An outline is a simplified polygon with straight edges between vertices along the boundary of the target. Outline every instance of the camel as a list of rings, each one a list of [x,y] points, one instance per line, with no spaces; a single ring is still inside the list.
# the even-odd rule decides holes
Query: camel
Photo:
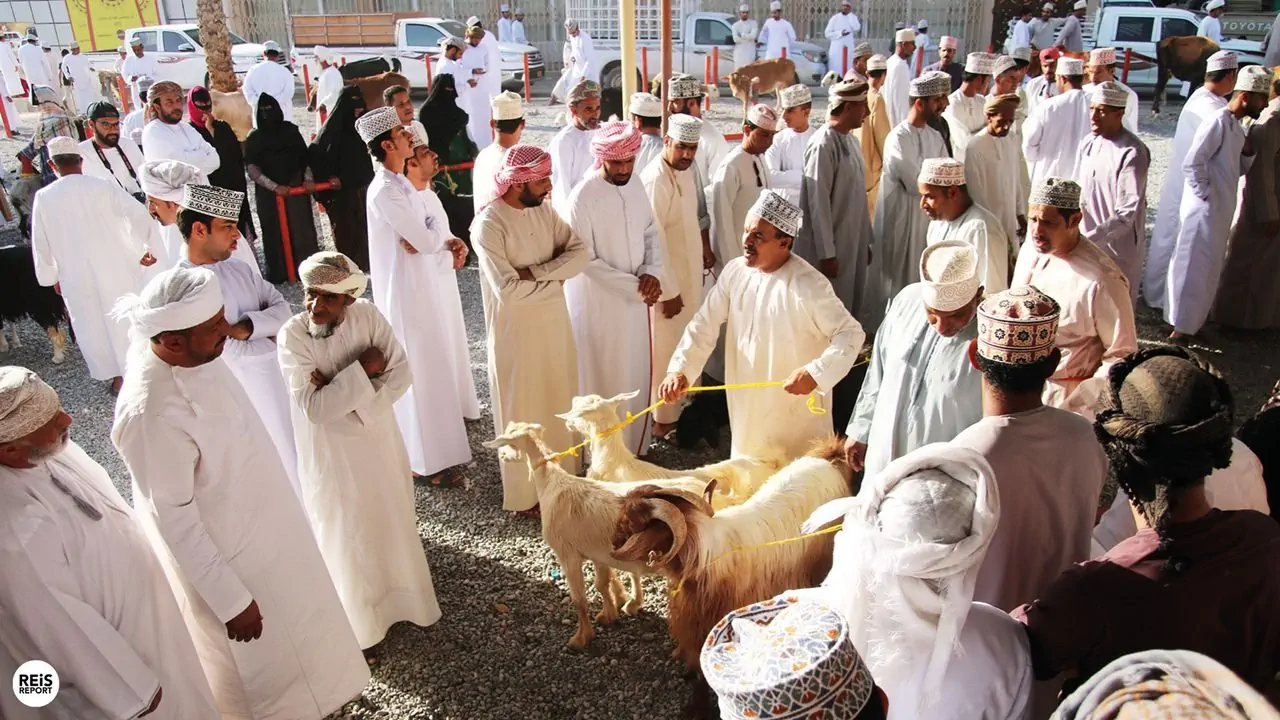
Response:
[[[1166,87],[1171,77],[1191,83],[1192,92],[1203,83],[1208,58],[1219,50],[1219,45],[1212,39],[1199,36],[1176,36],[1162,39],[1157,48],[1157,63],[1158,75],[1152,109],[1153,116],[1159,116],[1161,104],[1164,99]]]

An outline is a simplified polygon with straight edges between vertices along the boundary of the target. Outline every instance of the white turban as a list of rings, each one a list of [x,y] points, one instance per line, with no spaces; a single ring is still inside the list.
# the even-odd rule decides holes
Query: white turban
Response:
[[[339,252],[323,251],[311,255],[299,265],[299,275],[304,287],[316,289],[330,294],[343,294],[358,298],[364,293],[367,286],[367,277],[351,259]]]
[[[58,412],[61,406],[57,392],[29,369],[15,366],[0,367],[0,443],[6,443],[23,438],[47,424]]]
[[[207,176],[195,166],[177,160],[147,161],[140,166],[138,178],[142,191],[147,195],[170,202],[180,203],[183,198],[185,186],[189,184],[208,184]]]
[[[205,268],[179,266],[163,272],[153,278],[139,294],[122,296],[113,309],[113,316],[131,322],[133,343],[152,338],[163,332],[187,330],[209,320],[225,307],[217,275]]]
[[[919,448],[893,461],[875,477],[864,481],[859,496],[832,501],[817,509],[804,524],[803,532],[811,532],[844,516],[843,528],[836,534],[832,571],[822,585],[850,622],[850,634],[881,686],[900,687],[924,666],[923,707],[939,701],[941,684],[971,607],[977,576],[1000,516],[999,495],[991,467],[976,450],[948,443],[935,443]]]

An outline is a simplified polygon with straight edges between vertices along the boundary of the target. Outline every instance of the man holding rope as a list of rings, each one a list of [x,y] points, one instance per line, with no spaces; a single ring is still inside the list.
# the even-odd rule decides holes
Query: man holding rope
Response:
[[[665,402],[675,402],[699,376],[717,341],[721,325],[726,325],[725,379],[730,385],[779,382],[781,386],[728,394],[733,456],[762,456],[781,451],[791,458],[805,453],[814,439],[832,433],[831,416],[822,410],[810,411],[805,397],[818,390],[828,393],[852,368],[865,339],[865,333],[835,293],[829,280],[804,260],[791,254],[801,220],[801,210],[774,190],[764,188],[747,215],[742,241],[743,255],[728,262],[713,289],[687,327],[658,393]],[[822,397],[822,408],[830,410],[830,396]]]

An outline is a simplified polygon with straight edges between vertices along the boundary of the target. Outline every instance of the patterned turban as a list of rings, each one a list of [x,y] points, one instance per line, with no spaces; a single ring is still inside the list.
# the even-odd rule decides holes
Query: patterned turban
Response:
[[[597,83],[591,80],[583,79],[574,86],[570,91],[568,95],[567,101],[569,105],[575,105],[589,97],[594,96],[599,96],[601,92],[601,86]]]
[[[590,151],[596,162],[592,167],[599,167],[604,161],[618,161],[636,157],[641,146],[642,138],[638,129],[631,124],[624,121],[604,122],[592,137],[590,144]]]
[[[977,273],[977,258],[972,246],[966,242],[953,240],[936,243],[926,248],[922,255],[920,263],[921,293],[924,302],[928,307],[941,312],[957,311],[973,300],[981,285],[981,279]]]
[[[8,366],[0,368],[0,443],[6,443],[23,438],[42,427],[55,417],[60,407],[60,401],[56,392],[32,371],[24,367]]]
[[[154,104],[163,96],[170,94],[182,95],[182,88],[178,83],[166,80],[153,83],[148,91],[148,100]]]
[[[552,170],[552,158],[547,152],[535,146],[526,144],[517,144],[507,151],[502,164],[495,177],[497,195],[502,197],[512,185],[533,182],[550,177]]]
[[[299,274],[304,288],[313,288],[327,293],[360,297],[367,287],[367,277],[351,259],[339,252],[323,251],[312,255],[299,265]]]

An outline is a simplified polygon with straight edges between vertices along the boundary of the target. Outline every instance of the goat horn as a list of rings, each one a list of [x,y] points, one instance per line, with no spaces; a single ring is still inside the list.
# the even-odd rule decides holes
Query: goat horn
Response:
[[[611,552],[611,556],[617,559],[625,559],[629,560],[628,556],[634,551],[634,546],[637,545],[640,539],[639,533],[630,535],[622,545],[617,547]],[[653,565],[653,557],[655,553],[651,551],[649,555],[648,565]]]
[[[648,564],[662,566],[670,562],[684,545],[687,535],[687,522],[682,512],[672,503],[665,501],[651,501],[651,511],[653,519],[666,523],[673,534],[670,551]]]
[[[714,516],[714,509],[703,495],[687,490],[679,488],[661,488],[656,491],[648,494],[655,499],[672,498],[685,501],[691,504],[699,511],[708,516]]]

